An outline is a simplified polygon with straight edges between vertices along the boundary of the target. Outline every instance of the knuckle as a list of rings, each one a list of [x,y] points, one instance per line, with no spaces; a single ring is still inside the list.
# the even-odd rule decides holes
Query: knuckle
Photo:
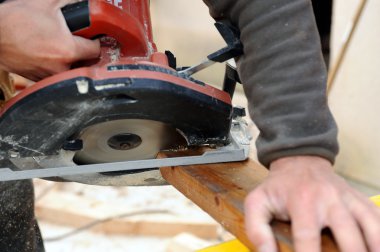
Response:
[[[62,58],[65,63],[71,63],[75,60],[76,54],[74,49],[69,47],[68,48],[64,48],[60,53]]]
[[[305,190],[303,190],[299,192],[297,196],[297,200],[302,203],[311,201],[313,197],[313,193],[312,193],[307,189]]]
[[[265,194],[259,189],[257,189],[249,193],[245,200],[245,206],[249,206],[253,204],[258,204],[263,201],[265,200]]]
[[[248,197],[247,195],[247,200],[251,201],[255,201],[259,200],[263,198],[263,194],[261,190],[257,189],[249,193]]]
[[[343,205],[343,203],[339,202],[335,202],[335,203],[329,206],[326,210],[327,210],[326,214],[327,220],[329,223],[334,223],[334,225],[340,228],[343,228],[348,221],[352,221],[353,216],[350,215],[348,211]]]
[[[320,239],[320,233],[318,229],[310,228],[299,228],[293,232],[293,236],[294,242],[300,242],[316,240]]]
[[[309,185],[305,185],[301,187],[297,194],[297,200],[302,204],[309,204],[316,201],[321,200],[326,201],[329,199],[333,202],[337,200],[340,196],[338,191],[334,186],[330,185],[325,185],[318,183],[314,183],[316,184]]]
[[[377,236],[377,238],[380,233],[380,218],[375,218],[369,221],[369,223],[370,227],[367,227],[371,229],[370,230],[371,234]],[[379,244],[380,246],[380,239],[377,239]]]
[[[47,51],[42,55],[39,57],[44,61],[42,62],[47,62],[53,67],[59,64],[61,65],[65,65],[69,64],[73,62],[75,58],[75,52],[68,46],[62,46],[58,47],[53,47],[48,51]]]
[[[367,239],[370,241],[367,242],[370,249],[369,251],[374,252],[380,252],[380,241],[378,237],[378,235],[376,236],[371,240]]]
[[[54,54],[53,55],[55,56],[52,56],[58,60],[64,61],[66,63],[72,62],[76,55],[75,44],[69,41],[64,41],[66,42],[59,42],[61,43],[54,45],[56,46],[52,46]]]
[[[41,77],[46,77],[50,75],[56,74],[67,70],[69,69],[69,66],[64,63],[58,62],[54,62],[54,64],[46,65],[43,67],[42,67],[45,72],[46,73],[40,73]]]
[[[379,207],[375,205],[374,206],[375,212],[380,222],[380,207]]]
[[[247,235],[250,240],[255,246],[260,247],[265,244],[267,244],[270,239],[271,235],[271,231],[269,227],[259,226],[261,225],[257,225],[253,227],[252,227],[249,229],[248,230]]]
[[[335,187],[337,186],[332,184],[328,184],[326,185],[321,185],[322,191],[324,194],[325,195],[329,195],[327,196],[333,197],[335,198],[340,197],[340,193],[337,187]]]
[[[318,195],[315,193],[313,188],[309,188],[299,192],[294,199],[295,199],[298,204],[301,205],[309,205],[314,203]]]
[[[372,247],[375,249],[372,251],[376,251],[377,248],[377,251],[380,251],[380,240],[378,238],[378,233],[375,239],[374,239]]]

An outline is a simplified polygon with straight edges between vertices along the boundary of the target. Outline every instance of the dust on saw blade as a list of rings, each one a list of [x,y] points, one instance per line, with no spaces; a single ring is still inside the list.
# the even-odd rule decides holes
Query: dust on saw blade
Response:
[[[77,152],[74,157],[74,162],[78,164],[88,164],[114,162],[118,162],[132,160],[150,159],[156,157],[159,151],[169,149],[178,148],[186,145],[186,141],[176,129],[168,125],[158,121],[135,119],[123,119],[100,123],[89,127],[83,130],[78,136],[83,142],[83,149]]]
[[[116,162],[134,160],[138,160],[155,158],[160,151],[171,149],[180,149],[186,147],[187,143],[184,137],[174,128],[161,122],[151,120],[135,119],[122,119],[104,122],[90,126],[81,131],[75,138],[83,140],[83,148],[75,153],[73,158],[67,157],[78,165]],[[98,173],[69,176],[62,177],[63,180],[95,185],[114,186],[138,186],[161,185],[167,184],[157,169],[149,169],[135,172],[122,172]]]

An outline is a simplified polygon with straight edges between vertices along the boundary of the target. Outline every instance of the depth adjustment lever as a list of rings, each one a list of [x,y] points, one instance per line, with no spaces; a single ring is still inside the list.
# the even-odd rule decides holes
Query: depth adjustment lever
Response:
[[[207,56],[207,59],[198,64],[184,69],[178,72],[185,78],[189,77],[198,72],[216,63],[222,63],[226,61],[239,56],[243,54],[243,46],[240,40],[240,34],[239,30],[227,21],[219,21],[215,23],[217,29],[227,44],[227,46]]]

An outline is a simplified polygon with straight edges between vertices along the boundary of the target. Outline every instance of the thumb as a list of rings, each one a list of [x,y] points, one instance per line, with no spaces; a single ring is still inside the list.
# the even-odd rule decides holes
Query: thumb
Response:
[[[78,0],[53,0],[53,1],[56,5],[57,7],[61,8],[67,5],[72,4],[80,1]]]
[[[87,60],[94,59],[98,58],[100,55],[100,41],[98,40],[92,40],[86,39],[82,37],[76,36],[74,36],[74,40],[76,45],[75,61]]]
[[[248,237],[258,249],[258,251],[262,252],[276,252],[277,248],[275,240],[270,224],[273,216],[270,210],[270,203],[264,193],[260,191],[254,191],[246,198],[245,205],[245,223]]]

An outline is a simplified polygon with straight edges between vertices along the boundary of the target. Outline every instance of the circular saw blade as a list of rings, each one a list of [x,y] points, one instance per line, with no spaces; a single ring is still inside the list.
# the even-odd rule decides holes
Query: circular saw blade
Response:
[[[79,134],[79,138],[83,140],[83,149],[75,154],[74,159],[75,163],[80,164],[88,164],[114,162],[118,162],[132,160],[150,159],[156,157],[159,151],[166,149],[171,149],[186,144],[183,137],[172,127],[161,122],[149,120],[135,119],[124,119],[100,123],[89,127],[85,129]]]

